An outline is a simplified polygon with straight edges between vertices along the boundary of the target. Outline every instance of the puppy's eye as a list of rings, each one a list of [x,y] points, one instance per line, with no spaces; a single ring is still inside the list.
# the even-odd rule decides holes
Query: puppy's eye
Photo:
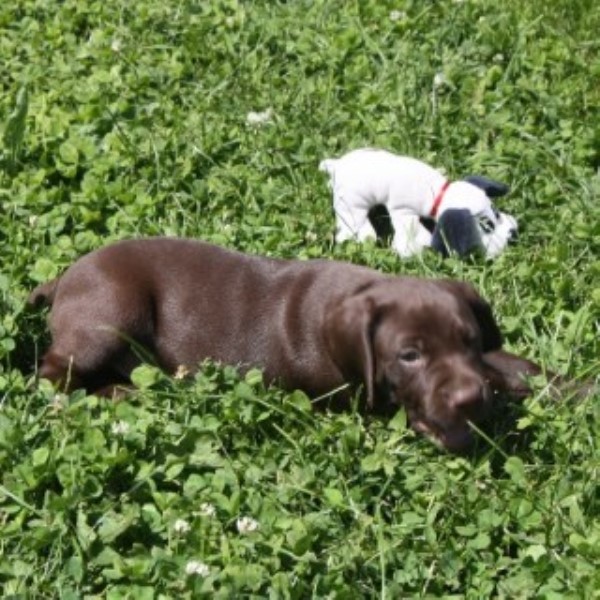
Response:
[[[495,231],[495,224],[491,218],[484,214],[480,214],[476,216],[477,222],[479,227],[483,233],[489,234]]]
[[[403,350],[399,353],[398,357],[400,361],[407,363],[412,363],[416,362],[421,359],[421,353],[417,349],[411,348],[409,349]]]

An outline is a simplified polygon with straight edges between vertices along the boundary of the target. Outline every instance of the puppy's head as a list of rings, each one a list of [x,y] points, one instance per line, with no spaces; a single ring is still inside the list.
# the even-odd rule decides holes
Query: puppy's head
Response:
[[[349,380],[364,382],[367,405],[375,411],[388,412],[404,405],[413,428],[434,438],[450,451],[463,451],[473,442],[469,422],[483,421],[490,407],[493,393],[489,383],[483,353],[501,348],[501,336],[488,305],[470,285],[458,282],[423,280],[407,278],[390,278],[370,285],[328,310],[325,328],[327,343],[334,361]]]
[[[516,239],[518,229],[516,220],[511,216],[496,210],[491,199],[503,195],[508,191],[508,187],[503,184],[481,177],[472,176],[462,181],[451,182],[445,194],[440,209],[440,215],[450,209],[465,209],[469,211],[473,218],[481,240],[481,244],[487,257],[493,258],[500,254],[508,244]]]

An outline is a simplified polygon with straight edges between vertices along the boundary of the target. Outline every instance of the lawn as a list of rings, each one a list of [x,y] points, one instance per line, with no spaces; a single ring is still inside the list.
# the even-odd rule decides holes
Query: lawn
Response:
[[[548,0],[543,3],[512,0],[364,1],[88,0],[5,0],[0,6],[0,585],[5,598],[404,598],[409,597],[600,598],[600,397],[552,399],[542,380],[526,403],[503,410],[503,426],[470,457],[451,456],[408,429],[403,411],[389,421],[350,411],[340,414],[312,411],[309,397],[265,386],[258,370],[240,376],[233,368],[207,364],[190,380],[168,378],[148,365],[135,371],[136,392],[117,404],[76,391],[68,396],[35,379],[35,364],[48,341],[44,314],[25,309],[26,294],[38,283],[55,276],[79,256],[114,239],[155,235],[187,236],[254,253],[293,258],[335,257],[393,273],[454,277],[472,282],[492,302],[510,349],[574,380],[599,377],[600,361],[600,4],[591,0]],[[499,205],[520,222],[519,242],[493,262],[444,260],[432,253],[402,261],[383,243],[334,245],[331,196],[318,161],[360,146],[379,146],[426,160],[455,177],[480,173],[510,184],[511,192]]]

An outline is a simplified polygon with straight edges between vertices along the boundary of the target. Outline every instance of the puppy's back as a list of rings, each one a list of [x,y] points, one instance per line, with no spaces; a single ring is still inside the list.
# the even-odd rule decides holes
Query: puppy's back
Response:
[[[150,238],[118,242],[90,253],[73,264],[58,280],[34,292],[33,299],[54,298],[50,319],[53,342],[49,356],[60,357],[53,361],[65,365],[75,356],[74,368],[81,374],[81,380],[99,379],[97,373],[116,372],[125,379],[136,363],[135,346],[144,348],[169,372],[184,364],[193,369],[205,358],[228,364],[261,366],[269,379],[278,379],[293,387],[306,381],[317,365],[327,363],[321,330],[325,308],[369,281],[382,277],[377,272],[358,266],[326,260],[298,261],[251,256],[198,241],[169,238]],[[333,371],[334,365],[325,364],[320,370]]]

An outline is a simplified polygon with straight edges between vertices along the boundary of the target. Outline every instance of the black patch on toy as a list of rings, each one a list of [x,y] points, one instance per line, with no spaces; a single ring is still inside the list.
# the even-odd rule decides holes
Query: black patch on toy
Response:
[[[473,217],[468,209],[449,209],[442,214],[437,222],[430,218],[420,218],[421,223],[432,233],[432,248],[443,256],[448,257],[450,253],[454,253],[461,257],[465,257],[483,249],[481,238]],[[386,207],[382,205],[376,205],[369,212],[369,219],[377,234],[377,238],[387,245],[393,237],[394,232],[389,213]]]
[[[394,235],[394,230],[388,210],[384,205],[376,205],[369,210],[368,217],[377,235],[377,240],[382,240],[386,243],[390,242]]]
[[[454,253],[461,257],[464,257],[475,253],[483,249],[481,238],[474,219],[468,209],[449,209],[442,214],[439,219],[433,230],[432,244],[431,245],[434,250],[446,257],[451,253]]]

